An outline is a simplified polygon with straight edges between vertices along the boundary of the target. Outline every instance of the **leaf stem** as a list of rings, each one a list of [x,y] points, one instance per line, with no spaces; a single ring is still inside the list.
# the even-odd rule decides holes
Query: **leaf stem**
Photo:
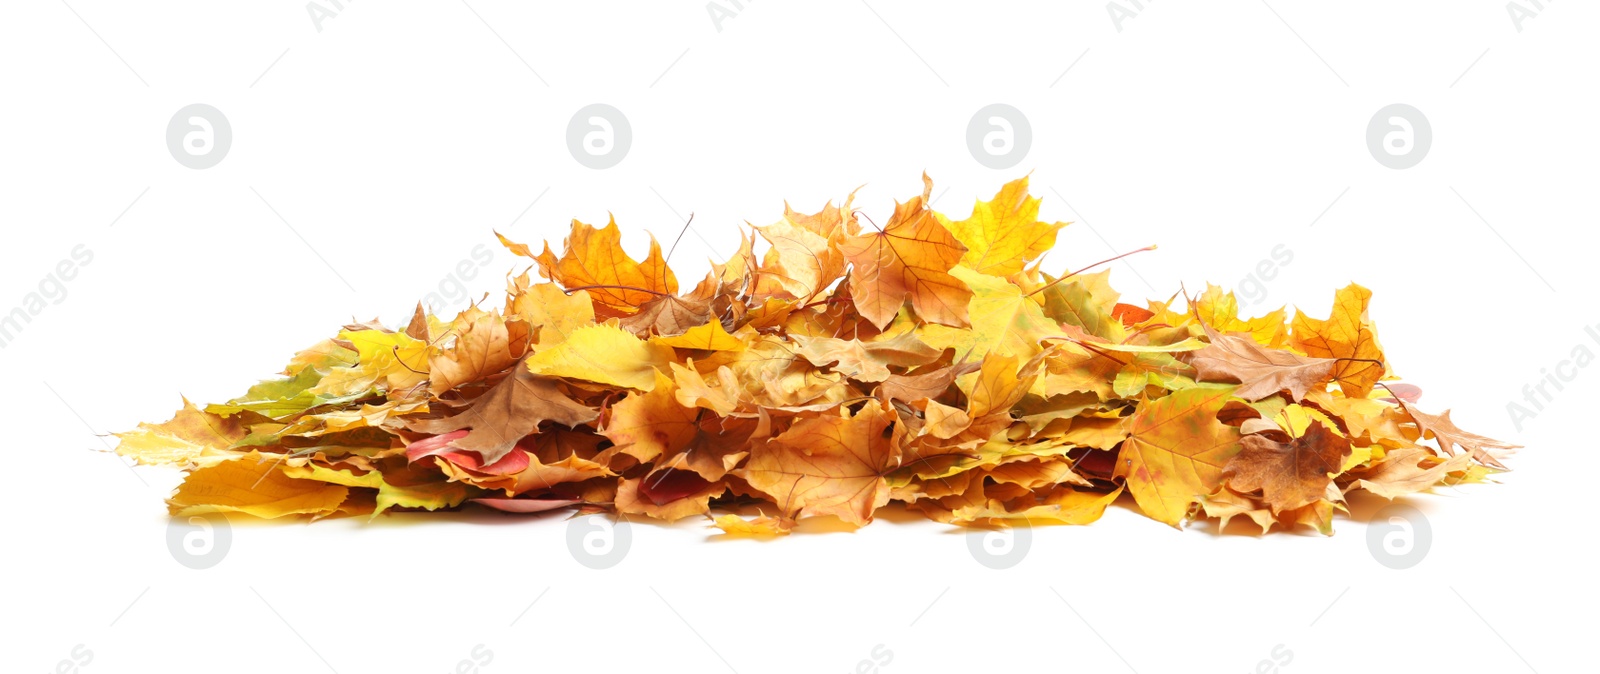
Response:
[[[684,234],[688,231],[695,215],[692,211],[679,234],[675,239],[666,256],[663,261],[663,264],[670,262],[670,259],[675,251],[676,247],[681,240]]]
[[[861,210],[857,209],[852,211],[852,216],[858,216],[867,220],[879,233],[883,233],[883,229],[877,225],[875,221]]]
[[[635,286],[621,285],[597,284],[563,289],[564,294],[570,295],[576,292],[593,289],[613,289],[628,290],[647,293],[660,297],[668,297],[673,296],[669,293],[653,290]]]
[[[1067,279],[1097,266],[1118,260],[1140,252],[1155,250],[1158,247],[1154,244],[1149,246],[1117,255],[1094,263],[1075,271],[1069,273],[1033,291],[1026,294],[1025,297],[1030,297],[1051,287]]]
[[[1123,361],[1110,355],[1106,352],[1099,349],[1086,342],[1062,335],[1042,337],[1040,341],[1047,341],[1051,340],[1072,342],[1097,355],[1107,358],[1107,359],[1124,366],[1131,364],[1133,360],[1127,361]]]

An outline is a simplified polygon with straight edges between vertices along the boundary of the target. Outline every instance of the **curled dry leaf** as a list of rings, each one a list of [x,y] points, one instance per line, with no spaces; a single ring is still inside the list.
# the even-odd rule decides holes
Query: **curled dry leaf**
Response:
[[[1340,290],[1327,320],[1275,311],[1242,317],[1236,296],[1216,286],[1181,301],[1126,302],[1110,284],[1110,271],[1047,272],[1040,266],[1066,224],[1045,220],[1025,178],[1008,183],[965,218],[948,218],[930,208],[931,180],[878,225],[859,222],[852,196],[811,215],[786,207],[776,223],[740,233],[737,250],[685,293],[653,238],[641,262],[623,251],[617,223],[596,228],[575,220],[560,251],[500,240],[533,266],[509,276],[503,309],[470,308],[447,320],[418,308],[399,332],[374,321],[349,325],[291,357],[283,372],[223,404],[183,406],[171,420],[119,434],[118,454],[187,472],[167,506],[176,517],[221,511],[267,517],[376,516],[395,509],[430,511],[477,507],[510,513],[609,511],[665,520],[704,516],[728,536],[786,535],[804,518],[824,517],[862,526],[893,501],[941,522],[977,526],[1092,523],[1117,503],[1175,527],[1193,518],[1248,518],[1263,530],[1307,526],[1327,534],[1352,490],[1393,498],[1445,484],[1486,481],[1515,446],[1462,430],[1449,417],[1417,410],[1418,387],[1394,382],[1367,311],[1372,293],[1355,284]]]

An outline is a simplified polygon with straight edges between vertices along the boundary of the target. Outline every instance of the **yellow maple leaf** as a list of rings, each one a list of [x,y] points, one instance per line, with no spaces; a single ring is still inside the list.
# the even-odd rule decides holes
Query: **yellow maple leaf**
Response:
[[[1286,328],[1286,314],[1281,307],[1260,317],[1245,319],[1240,319],[1238,302],[1234,293],[1208,283],[1206,290],[1195,300],[1194,312],[1202,324],[1222,333],[1247,333],[1257,342],[1270,348],[1282,348],[1288,344],[1288,332]]]
[[[564,341],[572,330],[595,322],[594,305],[587,291],[566,292],[553,283],[531,283],[526,272],[510,283],[505,314],[507,318],[514,317],[537,329],[537,344],[551,345]]]
[[[1232,395],[1233,387],[1204,387],[1183,390],[1141,405],[1128,424],[1129,438],[1124,442],[1116,464],[1115,476],[1125,478],[1130,492],[1145,514],[1175,527],[1182,521],[1190,506],[1202,496],[1215,493],[1221,485],[1223,467],[1240,450],[1238,430],[1217,421],[1217,414]]]
[[[1008,276],[1022,271],[1027,264],[1053,247],[1059,230],[1069,224],[1064,222],[1048,223],[1037,220],[1041,198],[1028,195],[1028,176],[1005,184],[990,202],[978,201],[971,216],[964,220],[952,222],[940,215],[939,219],[967,249],[961,260],[962,264],[980,273],[998,276]]]
[[[1291,337],[1295,346],[1308,356],[1342,359],[1334,368],[1334,377],[1347,397],[1356,398],[1365,397],[1386,373],[1384,355],[1367,315],[1371,291],[1353,283],[1337,292],[1329,320],[1318,320],[1298,311],[1294,319]]]
[[[949,273],[968,285],[973,294],[966,305],[970,328],[960,328],[937,324],[927,324],[916,328],[916,332],[926,343],[936,348],[951,348],[971,359],[981,358],[990,353],[1029,358],[1041,351],[1040,341],[1046,337],[1060,334],[1059,324],[1046,317],[1040,304],[1014,284],[1004,279],[983,274],[963,266],[957,266]]]

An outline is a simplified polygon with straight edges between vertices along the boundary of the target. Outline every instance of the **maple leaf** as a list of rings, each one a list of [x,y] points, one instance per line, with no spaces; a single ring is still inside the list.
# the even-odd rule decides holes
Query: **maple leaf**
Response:
[[[846,522],[860,526],[870,522],[874,511],[889,500],[889,487],[883,476],[896,465],[898,456],[897,436],[886,437],[885,433],[894,423],[893,418],[877,405],[868,404],[852,416],[825,416],[799,420],[788,430],[766,442],[753,446],[745,467],[738,473],[753,487],[768,495],[789,516],[835,515]]]
[[[1120,295],[1109,285],[1109,270],[1096,273],[1076,274],[1059,281],[1045,275],[1046,284],[1030,292],[1038,292],[1043,301],[1043,312],[1050,318],[1064,325],[1077,327],[1085,334],[1107,342],[1121,342],[1126,334],[1122,322],[1114,315]]]
[[[1293,322],[1292,338],[1294,345],[1309,356],[1340,359],[1334,370],[1334,378],[1348,397],[1356,398],[1365,397],[1385,372],[1384,355],[1367,318],[1367,309],[1372,293],[1365,288],[1353,283],[1337,292],[1330,318],[1326,320],[1314,319],[1297,312]]]
[[[644,302],[635,314],[620,319],[619,325],[635,335],[645,336],[651,334],[666,336],[680,335],[699,326],[705,325],[711,318],[710,304],[706,301],[667,295]]]
[[[1040,352],[1040,340],[1060,333],[1060,325],[1045,316],[1043,308],[1020,288],[1004,279],[986,275],[959,265],[951,270],[951,275],[967,284],[973,293],[966,307],[971,327],[955,328],[944,325],[930,324],[919,327],[916,331],[928,344],[937,348],[952,348],[968,358],[980,358],[990,353],[1028,358]]]
[[[596,410],[576,402],[562,392],[556,381],[535,374],[526,367],[513,367],[509,375],[472,401],[464,411],[446,418],[407,421],[407,426],[413,430],[433,434],[442,434],[469,428],[470,433],[453,443],[456,448],[479,453],[483,464],[492,464],[511,451],[522,438],[535,432],[541,423],[550,421],[570,427],[594,421],[598,416]]]
[[[968,395],[968,414],[973,417],[980,417],[999,412],[1009,412],[1027,393],[1035,374],[1036,362],[1022,363],[1015,357],[990,354],[980,362],[977,372],[960,377],[957,383],[965,383],[959,387]]]
[[[1432,435],[1438,443],[1443,451],[1450,454],[1456,454],[1455,448],[1458,446],[1470,453],[1474,459],[1486,465],[1501,469],[1505,468],[1498,458],[1522,447],[1462,430],[1451,421],[1449,409],[1438,415],[1432,415],[1424,413],[1402,399],[1399,404],[1405,412],[1410,415],[1424,437]]]
[[[862,317],[880,328],[888,324],[908,299],[919,317],[925,320],[955,327],[967,327],[967,303],[972,293],[966,284],[949,272],[968,250],[937,219],[925,203],[932,188],[931,181],[924,175],[924,194],[897,205],[894,214],[880,231],[845,237],[840,249],[851,264],[849,279],[854,305]]]
[[[695,433],[686,444],[670,448],[656,461],[656,475],[665,476],[669,472],[688,471],[709,482],[721,480],[748,456],[752,437],[764,436],[763,422],[751,419],[719,419],[705,414],[695,425]]]
[[[1194,301],[1193,313],[1202,325],[1209,326],[1221,333],[1247,333],[1258,343],[1271,348],[1281,348],[1287,345],[1288,333],[1285,324],[1286,316],[1284,310],[1280,308],[1259,317],[1246,320],[1240,319],[1238,301],[1234,294],[1208,283],[1206,290]]]
[[[594,304],[620,314],[633,314],[643,304],[662,295],[671,295],[677,293],[677,280],[663,258],[658,242],[652,237],[649,252],[643,264],[634,260],[621,248],[621,232],[612,218],[605,227],[598,229],[574,219],[561,256],[556,257],[547,244],[540,255],[533,255],[527,246],[513,243],[501,235],[496,234],[504,245],[518,255],[533,258],[538,264],[542,275],[570,290],[582,288],[589,290]]]
[[[1027,264],[1053,247],[1059,230],[1069,224],[1064,222],[1048,223],[1037,221],[1040,199],[1028,195],[1028,178],[1024,177],[1005,184],[990,202],[978,201],[970,218],[955,222],[941,221],[967,249],[961,260],[962,264],[980,273],[996,276],[1006,276],[1020,272]]]
[[[507,320],[516,319],[537,329],[537,343],[541,345],[552,345],[565,341],[569,332],[595,322],[594,304],[587,291],[566,292],[553,283],[531,283],[526,272],[509,283],[507,300],[504,314]]]
[[[700,413],[698,409],[679,404],[675,382],[663,373],[655,372],[656,382],[649,392],[633,393],[612,407],[609,421],[600,433],[614,443],[617,448],[642,462],[651,461],[669,449],[684,446],[694,438],[697,432],[696,423]]]
[[[1240,441],[1242,449],[1225,467],[1222,476],[1232,488],[1242,493],[1262,490],[1265,502],[1277,513],[1306,506],[1322,498],[1334,475],[1340,473],[1344,458],[1351,453],[1351,446],[1348,440],[1330,431],[1319,421],[1313,421],[1302,435],[1287,443],[1282,443],[1257,435],[1246,435]]]
[[[1233,393],[1233,387],[1210,387],[1180,391],[1142,405],[1128,422],[1128,439],[1124,442],[1116,465],[1115,476],[1125,478],[1130,492],[1146,515],[1176,527],[1193,503],[1202,496],[1215,493],[1222,484],[1222,471],[1229,460],[1240,451],[1238,430],[1218,422],[1217,414]]]
[[[1322,389],[1333,377],[1338,361],[1333,359],[1304,357],[1285,350],[1264,347],[1254,339],[1220,334],[1208,325],[1203,325],[1210,342],[1207,347],[1189,354],[1188,361],[1198,372],[1198,379],[1206,381],[1235,381],[1239,383],[1234,395],[1247,400],[1257,400],[1287,390],[1295,401],[1303,399],[1311,389]]]
[[[847,199],[843,210],[829,203],[820,213],[808,216],[796,212],[786,204],[784,219],[774,224],[754,229],[771,245],[757,270],[756,295],[762,297],[779,297],[807,302],[821,294],[846,272],[846,260],[839,246],[848,230],[844,215],[851,207]]]
[[[529,344],[530,332],[527,324],[519,321],[509,323],[496,313],[483,311],[473,307],[465,311],[452,323],[451,330],[455,335],[454,342],[449,346],[431,355],[429,359],[429,392],[436,396],[469,382],[476,381],[502,371],[520,359]]]

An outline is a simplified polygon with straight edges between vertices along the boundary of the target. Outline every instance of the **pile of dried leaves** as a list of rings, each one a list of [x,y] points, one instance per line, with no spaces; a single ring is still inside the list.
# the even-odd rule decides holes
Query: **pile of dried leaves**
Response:
[[[624,253],[615,222],[599,229],[575,221],[561,253],[501,240],[551,282],[511,277],[503,309],[469,308],[448,322],[419,310],[402,332],[374,323],[352,325],[294,356],[280,378],[261,382],[234,400],[201,408],[188,404],[170,421],[121,434],[118,452],[146,464],[177,464],[189,472],[169,503],[173,515],[236,511],[261,517],[375,515],[390,509],[448,509],[471,503],[515,513],[575,507],[675,520],[723,507],[759,505],[759,518],[724,513],[715,526],[744,535],[786,533],[798,518],[829,515],[860,526],[892,500],[944,523],[1092,522],[1126,490],[1143,513],[1167,524],[1244,515],[1265,529],[1306,524],[1325,532],[1354,489],[1390,498],[1447,483],[1483,481],[1513,446],[1459,430],[1448,417],[1419,411],[1416,387],[1394,384],[1366,310],[1371,293],[1356,284],[1339,291],[1327,320],[1280,311],[1242,319],[1234,296],[1212,286],[1197,297],[1121,304],[1104,271],[1050,277],[1036,263],[1066,223],[1041,222],[1025,178],[1009,184],[965,220],[953,221],[927,207],[928,191],[897,206],[882,227],[860,221],[849,200],[811,215],[793,212],[745,237],[732,257],[684,294],[655,241],[641,263]]]

